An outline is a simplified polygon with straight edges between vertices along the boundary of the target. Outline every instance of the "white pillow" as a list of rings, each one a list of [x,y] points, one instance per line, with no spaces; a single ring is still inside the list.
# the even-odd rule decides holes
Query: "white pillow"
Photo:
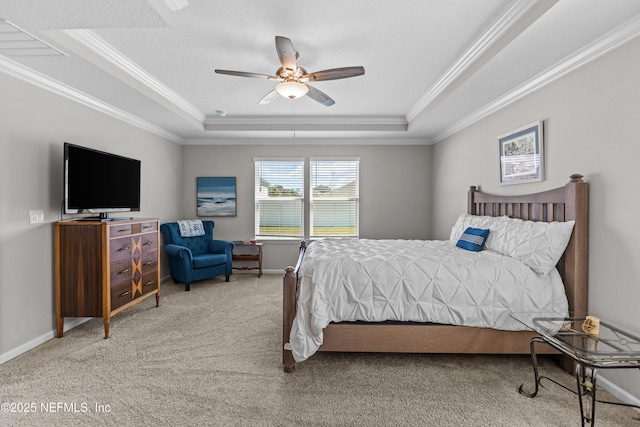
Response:
[[[544,276],[550,273],[555,267],[567,246],[574,226],[574,221],[562,222],[544,222],[528,221],[511,218],[507,216],[496,217],[488,216],[479,216],[462,213],[451,230],[450,240],[457,241],[467,227],[489,229],[490,233],[485,243],[485,248],[519,260],[528,266],[538,274]]]
[[[528,221],[506,217],[500,217],[504,227],[504,234],[502,238],[493,240],[494,250],[500,253],[520,260],[541,276],[545,276],[553,270],[564,252],[569,241],[575,221],[559,222],[546,222]]]
[[[490,229],[489,237],[485,240],[485,248],[491,250],[497,251],[498,246],[494,242],[504,239],[504,234],[506,230],[506,225],[500,220],[504,217],[480,216],[463,213],[459,217],[451,230],[450,239],[452,241],[457,242],[463,233],[468,227],[484,229]]]

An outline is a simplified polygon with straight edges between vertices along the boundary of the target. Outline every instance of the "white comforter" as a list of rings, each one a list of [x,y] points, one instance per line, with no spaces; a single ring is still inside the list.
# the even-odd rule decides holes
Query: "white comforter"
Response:
[[[295,361],[303,361],[315,353],[323,341],[323,329],[331,322],[362,320],[372,322],[391,320],[400,321],[428,322],[512,330],[525,329],[508,316],[510,312],[566,312],[568,306],[563,284],[559,274],[555,268],[548,276],[540,276],[520,261],[491,251],[471,252],[456,247],[453,241],[344,239],[327,239],[314,242],[308,247],[299,273],[300,283],[297,310],[290,336],[290,344]]]

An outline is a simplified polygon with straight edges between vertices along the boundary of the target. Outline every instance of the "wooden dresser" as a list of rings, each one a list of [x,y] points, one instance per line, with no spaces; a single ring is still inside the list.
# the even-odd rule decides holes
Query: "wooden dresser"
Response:
[[[159,306],[160,278],[159,253],[159,228],[157,219],[133,219],[135,220],[101,222],[97,221],[63,221],[55,223],[55,288],[56,332],[58,337],[63,337],[64,317],[102,317],[104,322],[105,339],[109,337],[110,327],[110,318],[119,312],[153,295]]]

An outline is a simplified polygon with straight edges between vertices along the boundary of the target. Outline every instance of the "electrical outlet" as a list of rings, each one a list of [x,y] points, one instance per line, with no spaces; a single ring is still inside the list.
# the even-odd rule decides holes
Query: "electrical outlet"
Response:
[[[30,210],[29,213],[29,223],[31,224],[44,223],[44,211],[42,210]]]

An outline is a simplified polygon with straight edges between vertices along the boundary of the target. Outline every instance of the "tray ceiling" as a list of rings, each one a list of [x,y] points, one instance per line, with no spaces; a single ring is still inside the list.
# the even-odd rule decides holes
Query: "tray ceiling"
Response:
[[[297,2],[252,0],[221,1],[195,0],[46,0],[16,1],[0,0],[0,70],[91,106],[180,143],[222,144],[279,143],[295,137],[298,142],[432,144],[640,35],[640,3],[636,0],[481,0],[402,0]],[[282,97],[264,106],[257,102],[276,86],[274,81],[215,74],[213,69],[227,69],[273,75],[280,65],[273,40],[276,35],[290,38],[299,54],[298,64],[310,72],[339,67],[363,66],[367,72],[361,76],[312,84],[336,101],[330,108],[305,97],[293,101]]]

